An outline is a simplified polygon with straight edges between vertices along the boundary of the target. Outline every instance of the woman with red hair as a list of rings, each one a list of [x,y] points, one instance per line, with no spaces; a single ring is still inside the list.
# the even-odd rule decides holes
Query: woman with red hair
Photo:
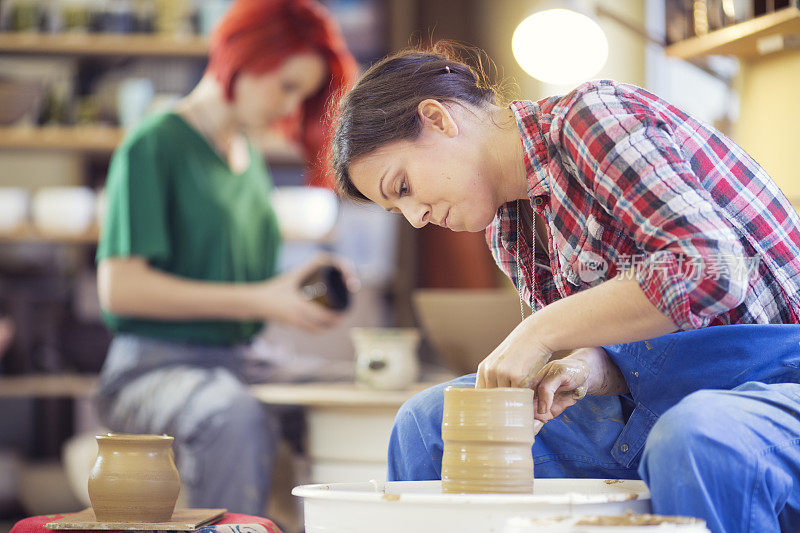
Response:
[[[331,16],[313,0],[237,0],[219,23],[210,40],[209,67],[199,84],[170,111],[149,117],[131,131],[113,156],[107,182],[107,213],[98,248],[98,288],[105,321],[115,336],[102,370],[97,405],[102,421],[116,432],[168,434],[175,437],[177,462],[192,507],[217,508],[257,515],[263,512],[269,489],[277,428],[274,420],[249,393],[242,380],[243,352],[265,322],[277,321],[315,332],[336,325],[340,315],[305,299],[299,288],[301,280],[320,265],[318,261],[290,273],[275,275],[280,238],[276,216],[270,204],[270,177],[261,157],[247,138],[277,124],[290,125],[311,163],[312,184],[327,184],[322,157],[327,139],[323,112],[328,100],[348,87],[357,69]]]

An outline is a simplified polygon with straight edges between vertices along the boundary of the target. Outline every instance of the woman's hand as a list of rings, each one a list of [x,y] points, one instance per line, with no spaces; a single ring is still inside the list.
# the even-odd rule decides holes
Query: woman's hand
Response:
[[[561,359],[549,362],[539,371],[531,384],[537,401],[535,417],[541,424],[545,423],[560,415],[563,411],[580,400],[588,394],[597,395],[616,395],[628,392],[628,387],[619,369],[601,347],[595,348],[582,348]],[[537,423],[537,428],[542,427]]]
[[[344,313],[334,311],[307,299],[300,289],[302,281],[323,265],[333,264],[342,270],[349,290],[356,291],[360,284],[351,266],[342,260],[325,255],[321,255],[299,269],[275,277],[256,285],[252,293],[258,315],[267,320],[275,320],[312,332],[318,332],[338,325]]]
[[[533,321],[533,315],[519,324],[497,348],[478,365],[476,388],[511,387],[528,388],[539,371],[551,357],[553,353],[534,332]]]

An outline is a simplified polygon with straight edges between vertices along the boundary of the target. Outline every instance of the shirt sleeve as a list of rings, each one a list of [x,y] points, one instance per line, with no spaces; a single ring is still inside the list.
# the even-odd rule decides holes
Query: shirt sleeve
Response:
[[[113,155],[106,184],[106,210],[97,255],[98,262],[105,258],[138,256],[153,261],[166,261],[170,255],[170,243],[168,227],[168,198],[169,168],[158,148],[158,141],[153,134],[127,140]]]
[[[606,86],[583,95],[567,110],[560,135],[565,155],[575,163],[575,174],[606,211],[624,224],[644,254],[636,269],[638,283],[650,301],[681,329],[688,330],[707,326],[714,317],[738,306],[744,301],[749,287],[748,277],[737,274],[734,267],[744,262],[744,250],[733,227],[705,189],[683,154],[669,125],[644,103],[630,96],[618,95],[614,88]]]

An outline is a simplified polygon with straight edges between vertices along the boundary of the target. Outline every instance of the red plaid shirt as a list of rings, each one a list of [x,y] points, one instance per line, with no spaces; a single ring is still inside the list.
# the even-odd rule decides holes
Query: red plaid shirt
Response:
[[[526,230],[520,252],[521,284],[515,259],[517,238],[517,202],[503,204],[485,233],[495,259],[534,310],[561,298],[590,287],[623,272],[634,272],[648,299],[684,330],[714,325],[746,323],[798,323],[800,314],[800,218],[773,180],[744,150],[730,139],[641,88],[609,81],[586,82],[568,95],[535,102],[521,101],[511,103],[521,132],[532,209],[548,223],[549,257],[531,248],[531,233]],[[535,293],[530,294],[534,275]],[[531,259],[535,252],[537,267]]]

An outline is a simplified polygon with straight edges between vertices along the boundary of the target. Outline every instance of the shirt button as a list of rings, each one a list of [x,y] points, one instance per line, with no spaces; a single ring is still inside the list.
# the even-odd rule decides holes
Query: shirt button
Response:
[[[539,197],[535,197],[533,201],[535,206],[540,206],[542,205],[544,201],[543,198]]]
[[[622,444],[620,447],[620,451],[623,453],[624,453],[628,452],[629,448],[630,447],[626,444]]]

